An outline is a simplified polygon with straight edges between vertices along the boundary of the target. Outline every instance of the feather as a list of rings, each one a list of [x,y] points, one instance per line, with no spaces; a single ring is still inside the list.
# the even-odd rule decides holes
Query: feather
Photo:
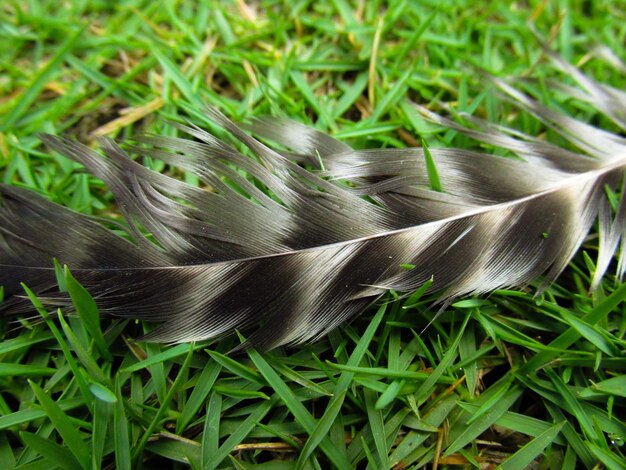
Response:
[[[510,158],[462,149],[431,148],[444,192],[431,191],[423,148],[356,150],[316,130],[285,119],[262,118],[240,128],[213,108],[209,116],[251,151],[250,158],[197,126],[175,124],[192,139],[145,136],[122,148],[109,139],[102,142],[104,156],[77,142],[48,135],[41,137],[48,146],[80,164],[105,183],[114,196],[124,221],[115,226],[61,207],[28,190],[0,184],[0,281],[7,298],[0,307],[6,315],[30,310],[19,285],[24,282],[50,305],[68,305],[56,289],[52,257],[70,266],[74,275],[91,293],[103,314],[161,323],[144,339],[168,342],[203,340],[247,329],[249,343],[263,349],[315,340],[368,307],[389,289],[410,293],[432,279],[429,291],[438,292],[441,300],[513,286],[525,286],[543,274],[546,285],[561,273],[584,240],[595,220],[599,220],[599,256],[591,287],[596,289],[626,232],[626,205],[622,198],[614,212],[605,197],[605,186],[620,189],[626,165],[626,139],[545,107],[504,80],[490,78],[502,94],[571,144],[568,149],[468,115],[469,128],[418,106],[419,111],[431,121],[512,153]],[[626,130],[626,94],[584,76],[580,71],[553,55],[554,62],[577,82],[578,88],[555,84],[555,89],[591,104]],[[197,175],[203,184],[199,188],[150,170],[127,156],[129,152],[159,160]],[[289,150],[275,151],[247,132]],[[618,276],[623,275],[625,263],[618,262]]]

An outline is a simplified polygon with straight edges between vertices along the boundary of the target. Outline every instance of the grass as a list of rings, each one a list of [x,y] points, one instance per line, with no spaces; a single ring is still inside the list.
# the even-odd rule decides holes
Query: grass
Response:
[[[625,468],[626,358],[624,351],[626,287],[608,275],[595,295],[587,294],[597,241],[592,235],[558,282],[535,299],[532,290],[497,292],[486,298],[459,299],[419,335],[434,313],[427,309],[433,299],[416,294],[401,301],[393,292],[377,307],[313,345],[234,357],[224,355],[239,339],[172,346],[127,342],[130,327],[119,322],[100,323],[88,294],[65,271],[58,274],[72,294],[79,315],[52,320],[41,306],[44,324],[17,329],[6,323],[0,349],[0,460],[3,468],[226,468],[243,469],[338,468],[493,468]],[[531,23],[561,55],[597,78],[622,88],[624,78],[604,63],[585,56],[595,44],[602,43],[624,58],[626,3],[616,1],[494,2],[326,1],[192,2],[7,0],[0,8],[0,177],[3,182],[28,187],[81,212],[98,215],[115,208],[105,187],[67,160],[42,148],[37,132],[68,135],[88,143],[103,135],[124,139],[144,132],[174,134],[165,121],[190,119],[200,125],[208,125],[201,109],[208,102],[238,120],[254,115],[287,116],[319,128],[358,147],[392,147],[414,145],[473,147],[472,141],[423,122],[411,108],[411,100],[427,105],[447,101],[457,110],[480,114],[497,123],[509,119],[511,108],[483,89],[471,66],[478,65],[497,75],[554,76],[530,30]],[[544,102],[604,126],[590,106],[572,104],[543,89]],[[515,114],[514,125],[531,135],[543,131],[539,123]],[[193,175],[180,175],[194,185]]]

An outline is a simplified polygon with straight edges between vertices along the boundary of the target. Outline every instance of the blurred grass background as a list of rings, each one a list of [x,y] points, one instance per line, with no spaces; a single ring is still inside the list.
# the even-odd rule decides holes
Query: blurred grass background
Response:
[[[169,347],[124,341],[132,328],[110,321],[102,325],[111,355],[102,353],[76,317],[18,330],[7,324],[0,348],[0,467],[5,468],[233,468],[237,469],[346,468],[551,468],[625,468],[626,364],[624,348],[626,288],[608,276],[596,295],[587,294],[597,242],[592,235],[559,283],[534,300],[532,291],[501,291],[485,299],[461,299],[419,335],[432,316],[431,299],[416,295],[398,302],[392,292],[385,303],[313,345],[237,357],[223,356],[238,340]],[[397,147],[418,145],[422,137],[432,146],[477,146],[470,140],[422,121],[410,104],[415,102],[438,109],[438,102],[537,134],[546,132],[539,123],[518,114],[485,88],[474,68],[479,67],[499,76],[560,77],[543,58],[532,27],[555,51],[599,80],[624,88],[624,75],[591,54],[596,45],[605,45],[623,60],[626,41],[626,1],[532,1],[528,2],[378,1],[99,1],[7,0],[0,5],[0,179],[6,183],[25,186],[71,208],[94,215],[116,211],[107,189],[71,162],[42,148],[38,132],[67,135],[94,146],[98,137],[128,138],[139,133],[176,134],[167,120],[209,125],[202,109],[210,103],[238,121],[254,115],[284,116],[304,122],[358,147]],[[551,106],[601,125],[610,125],[591,108],[540,88],[537,93]],[[145,162],[154,169],[172,171],[158,162]],[[193,175],[181,174],[191,185],[197,182]],[[78,296],[79,305],[88,305],[88,296]]]

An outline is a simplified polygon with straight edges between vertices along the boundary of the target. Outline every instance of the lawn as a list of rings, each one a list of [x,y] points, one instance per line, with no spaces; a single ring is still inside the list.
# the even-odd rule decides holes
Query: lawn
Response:
[[[407,297],[392,291],[361,316],[311,344],[228,355],[241,340],[237,335],[200,343],[169,345],[134,341],[151,327],[140,323],[97,318],[96,306],[68,271],[59,270],[59,282],[69,288],[76,307],[52,319],[32,295],[43,320],[3,321],[0,348],[0,467],[27,469],[228,468],[239,469],[344,468],[483,468],[626,468],[626,303],[626,286],[615,277],[615,262],[596,291],[589,293],[600,238],[592,232],[559,280],[536,296],[541,280],[522,290],[501,290],[487,296],[456,299],[433,321],[436,297],[419,291]],[[475,148],[506,156],[504,152],[423,120],[413,103],[441,112],[445,102],[455,114],[464,112],[566,145],[542,125],[501,98],[477,71],[478,67],[499,77],[540,77],[535,90],[544,104],[615,133],[619,130],[590,104],[578,102],[551,88],[550,78],[572,85],[545,57],[537,35],[562,57],[602,83],[624,89],[625,75],[593,53],[599,44],[626,60],[626,1],[459,2],[449,1],[203,1],[7,0],[0,7],[0,182],[29,188],[51,200],[85,214],[108,218],[120,213],[108,189],[78,165],[43,146],[39,133],[67,136],[97,148],[99,138],[131,139],[139,134],[179,135],[172,122],[213,128],[204,108],[212,104],[236,122],[263,115],[287,117],[319,129],[358,149],[418,146]],[[143,164],[199,186],[199,177],[149,159]]]

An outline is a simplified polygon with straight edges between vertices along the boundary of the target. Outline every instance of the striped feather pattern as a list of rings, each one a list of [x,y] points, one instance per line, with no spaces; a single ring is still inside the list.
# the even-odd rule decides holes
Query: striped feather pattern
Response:
[[[597,218],[600,226],[600,252],[592,287],[597,287],[626,231],[626,205],[622,199],[614,211],[605,198],[605,185],[620,190],[626,165],[626,139],[547,108],[501,79],[491,79],[502,95],[564,137],[575,151],[472,117],[466,117],[471,129],[420,107],[419,111],[431,121],[512,153],[519,158],[505,158],[463,149],[431,148],[445,192],[432,192],[422,148],[355,150],[325,134],[292,121],[264,117],[240,128],[216,110],[208,110],[212,118],[251,151],[253,159],[198,127],[178,125],[191,138],[143,137],[123,148],[108,139],[101,144],[104,156],[75,141],[44,135],[44,142],[100,178],[114,195],[124,220],[113,232],[101,222],[52,203],[31,191],[8,185],[0,185],[0,282],[7,297],[0,309],[5,315],[29,312],[30,306],[21,294],[20,282],[25,282],[50,305],[67,305],[67,300],[57,292],[52,257],[69,266],[105,314],[160,323],[145,339],[169,342],[201,340],[243,330],[252,345],[265,349],[315,340],[368,307],[389,289],[409,293],[432,279],[431,291],[440,293],[442,300],[528,284],[543,274],[547,283],[554,280],[572,258]],[[554,55],[554,63],[578,82],[578,87],[553,84],[555,89],[592,105],[626,130],[626,93],[596,82]],[[150,170],[128,156],[129,152],[159,160],[197,175],[204,185],[196,187]],[[274,150],[252,136],[277,144],[288,151]],[[618,263],[618,276],[623,275],[624,263]]]

